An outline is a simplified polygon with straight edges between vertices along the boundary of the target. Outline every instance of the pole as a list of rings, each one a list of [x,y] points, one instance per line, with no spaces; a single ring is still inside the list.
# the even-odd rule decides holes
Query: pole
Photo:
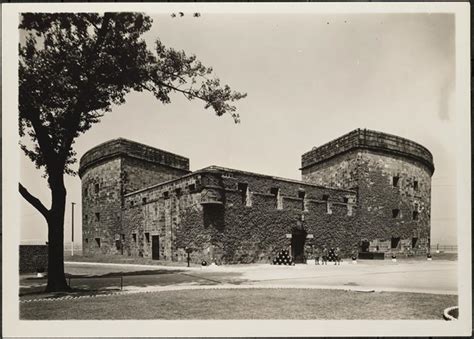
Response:
[[[72,224],[71,222],[72,228],[72,232],[71,236],[72,242],[71,251],[71,255],[74,256],[74,207],[75,203],[73,202],[71,202],[72,208]]]

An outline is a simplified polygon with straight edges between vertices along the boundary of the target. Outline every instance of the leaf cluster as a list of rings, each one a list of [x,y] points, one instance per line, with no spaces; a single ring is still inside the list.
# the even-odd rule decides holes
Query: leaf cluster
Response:
[[[151,51],[141,36],[152,27],[152,19],[141,13],[23,13],[19,27],[22,37],[19,47],[19,132],[21,137],[30,137],[33,147],[19,144],[27,156],[40,168],[44,167],[48,176],[65,173],[74,174],[70,166],[77,160],[72,146],[76,137],[90,129],[93,124],[98,123],[104,114],[111,111],[111,106],[125,103],[126,94],[132,91],[149,91],[164,104],[171,103],[170,93],[175,92],[183,94],[190,100],[195,99],[203,100],[206,108],[211,108],[220,116],[228,112],[237,123],[239,118],[233,103],[247,95],[232,90],[228,85],[221,85],[219,79],[212,77],[213,69],[205,66],[193,55],[187,56],[185,52],[167,48],[158,40]]]

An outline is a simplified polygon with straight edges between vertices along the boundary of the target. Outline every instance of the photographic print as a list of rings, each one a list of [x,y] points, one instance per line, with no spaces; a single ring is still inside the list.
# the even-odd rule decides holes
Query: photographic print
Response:
[[[191,335],[248,335],[300,335],[469,334],[471,330],[470,279],[469,63],[468,56],[468,6],[461,4],[387,5],[353,4],[345,8],[332,4],[234,4],[88,5],[3,6],[4,70],[4,182],[4,258],[14,255],[4,279],[10,288],[4,300],[14,312],[4,324],[5,333],[40,335],[61,333],[56,321],[73,327],[78,335]],[[89,327],[80,324],[106,320]]]

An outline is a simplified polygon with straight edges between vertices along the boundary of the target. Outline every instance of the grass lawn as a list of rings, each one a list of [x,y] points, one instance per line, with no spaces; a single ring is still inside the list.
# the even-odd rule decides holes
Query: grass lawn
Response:
[[[442,315],[445,308],[459,304],[456,295],[441,295],[414,293],[388,292],[369,293],[338,290],[284,289],[229,289],[227,290],[191,290],[137,294],[58,301],[24,303],[20,304],[20,318],[26,320],[59,319],[372,319],[382,320],[407,319],[443,319]]]

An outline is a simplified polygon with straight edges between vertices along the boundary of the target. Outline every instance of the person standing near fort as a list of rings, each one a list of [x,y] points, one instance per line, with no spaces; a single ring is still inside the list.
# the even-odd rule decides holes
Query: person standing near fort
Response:
[[[316,246],[314,254],[315,258],[315,263],[316,265],[320,265],[321,253],[320,249],[321,248],[317,247]]]
[[[334,252],[335,258],[335,265],[340,265],[341,258],[340,257],[340,248],[338,247],[337,246]]]
[[[328,255],[328,251],[326,247],[327,246],[324,246],[322,252],[322,263],[323,265],[327,265]]]

